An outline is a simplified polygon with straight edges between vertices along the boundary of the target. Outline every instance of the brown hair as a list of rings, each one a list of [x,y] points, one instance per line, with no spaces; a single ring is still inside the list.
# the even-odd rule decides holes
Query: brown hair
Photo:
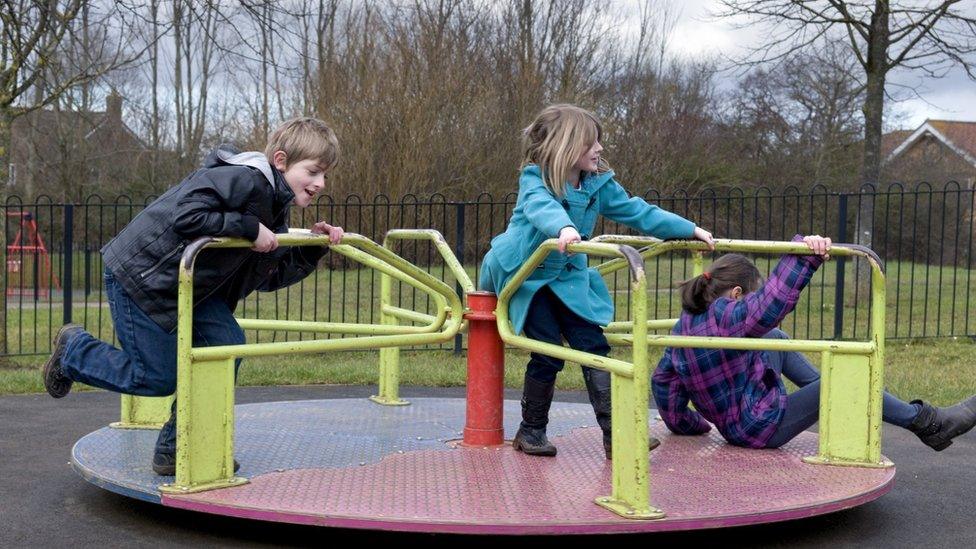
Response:
[[[313,159],[325,170],[330,170],[338,164],[339,158],[339,142],[334,132],[324,121],[306,116],[286,121],[276,128],[270,136],[265,151],[268,161],[274,163],[273,156],[276,151],[283,151],[286,155],[286,167],[303,160]]]
[[[523,130],[523,155],[522,168],[530,164],[538,164],[545,185],[556,197],[562,197],[564,193],[564,185],[578,160],[602,135],[602,128],[599,122],[591,112],[571,104],[555,104],[544,108],[530,125]],[[601,158],[598,172],[609,171],[609,165]]]
[[[760,288],[763,282],[763,277],[753,262],[741,254],[727,254],[720,257],[714,262],[700,275],[684,281],[679,284],[683,309],[692,314],[699,314],[705,312],[710,304],[727,291],[737,286],[741,287],[744,293],[754,292]]]

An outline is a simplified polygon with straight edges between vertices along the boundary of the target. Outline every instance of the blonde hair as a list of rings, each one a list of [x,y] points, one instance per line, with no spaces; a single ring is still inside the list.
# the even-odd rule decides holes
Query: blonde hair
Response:
[[[602,135],[602,128],[599,122],[591,112],[571,104],[555,104],[544,108],[530,125],[523,130],[523,157],[521,169],[530,164],[538,165],[547,188],[558,197],[564,196],[564,187],[577,161]],[[597,173],[608,171],[610,166],[601,158]]]
[[[283,151],[286,155],[286,167],[303,160],[313,159],[325,170],[330,170],[338,164],[340,151],[338,140],[333,130],[324,121],[306,116],[286,121],[276,128],[270,136],[265,151],[268,161],[274,163],[273,156],[276,151]]]

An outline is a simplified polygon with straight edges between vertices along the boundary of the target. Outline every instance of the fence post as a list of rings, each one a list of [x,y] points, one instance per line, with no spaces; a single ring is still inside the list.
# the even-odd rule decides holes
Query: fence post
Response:
[[[85,297],[89,296],[91,292],[91,282],[90,278],[91,266],[91,251],[90,247],[86,245],[84,252],[84,269]]]
[[[40,282],[43,277],[41,270],[40,254],[36,249],[32,255],[33,281],[33,300],[36,304],[40,297]]]
[[[844,301],[845,265],[845,258],[842,256],[837,259],[836,265],[834,331],[834,340],[842,339],[843,325]],[[847,201],[848,195],[844,193],[839,194],[838,216],[837,241],[842,243],[847,241],[846,221],[847,215]]]
[[[464,266],[464,241],[465,209],[465,203],[461,202],[456,204],[457,209],[456,214],[456,234],[455,238],[456,244],[455,254],[462,267]],[[454,355],[461,355],[463,350],[462,340],[462,336],[459,332],[454,339]],[[456,280],[456,292],[461,296],[465,296],[465,290],[461,287],[459,282]]]
[[[64,256],[62,277],[63,301],[63,323],[66,324],[72,322],[72,318],[73,262],[73,204],[65,204],[64,211],[64,237],[63,246]]]

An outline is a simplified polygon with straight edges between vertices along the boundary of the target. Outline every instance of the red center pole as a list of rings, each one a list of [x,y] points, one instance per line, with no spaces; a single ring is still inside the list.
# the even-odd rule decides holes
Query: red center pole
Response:
[[[463,316],[468,320],[468,370],[466,420],[462,445],[469,446],[495,446],[504,444],[503,416],[504,354],[503,343],[498,332],[494,313],[497,303],[497,296],[491,292],[477,291],[467,293],[469,312]]]

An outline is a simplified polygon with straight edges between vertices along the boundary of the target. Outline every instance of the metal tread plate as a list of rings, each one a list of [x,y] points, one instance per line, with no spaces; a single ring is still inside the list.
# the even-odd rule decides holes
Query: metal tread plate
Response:
[[[596,497],[610,495],[610,463],[604,458],[599,429],[593,425],[592,410],[585,404],[553,403],[550,437],[560,450],[555,458],[528,457],[507,446],[493,449],[459,448],[446,443],[462,431],[464,399],[415,399],[408,407],[383,407],[358,399],[245,404],[238,407],[236,453],[248,485],[188,495],[159,497],[154,487],[167,479],[154,476],[147,466],[156,432],[102,429],[79,441],[75,449],[76,468],[83,466],[92,482],[142,490],[168,506],[255,519],[330,526],[410,531],[508,534],[596,533],[698,529],[795,519],[848,508],[878,498],[891,488],[895,470],[807,465],[799,458],[816,453],[817,435],[807,432],[779,450],[750,450],[727,445],[715,431],[701,437],[672,436],[660,421],[651,421],[651,432],[663,442],[651,455],[651,503],[668,513],[665,519],[646,521],[626,520],[592,503]],[[518,424],[518,402],[505,402],[506,435],[513,436]]]

